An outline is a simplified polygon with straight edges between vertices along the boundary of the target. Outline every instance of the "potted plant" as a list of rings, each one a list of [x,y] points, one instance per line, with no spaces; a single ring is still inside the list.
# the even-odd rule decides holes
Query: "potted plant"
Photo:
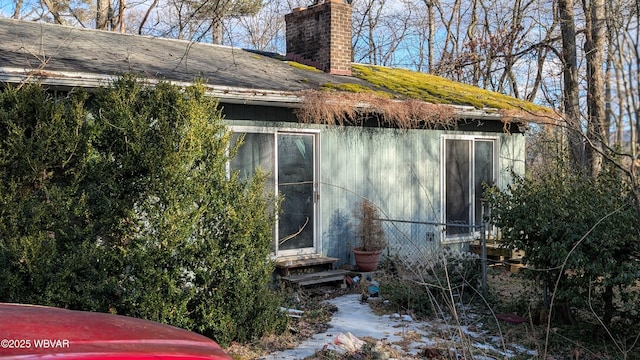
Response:
[[[380,218],[380,213],[378,207],[369,200],[363,199],[358,205],[354,211],[354,217],[358,220],[355,227],[356,233],[359,239],[360,245],[352,249],[358,269],[359,271],[368,272],[376,270],[378,266],[382,251],[386,248],[387,242]]]

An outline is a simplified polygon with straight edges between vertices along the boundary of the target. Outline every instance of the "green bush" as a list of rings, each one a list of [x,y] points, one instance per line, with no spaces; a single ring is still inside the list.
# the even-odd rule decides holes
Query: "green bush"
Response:
[[[271,250],[274,197],[263,194],[264,173],[245,183],[227,171],[227,164],[235,149],[229,149],[230,133],[224,125],[216,100],[206,96],[202,84],[182,89],[164,82],[150,87],[132,77],[125,77],[91,94],[75,91],[63,94],[49,92],[37,85],[5,89],[0,95],[0,159],[0,301],[34,303],[88,310],[106,311],[163,322],[200,332],[215,339],[224,345],[234,340],[241,341],[282,329],[287,320],[277,312],[281,300],[269,287],[273,265],[269,258]]]
[[[0,95],[0,201],[0,297],[6,301],[76,306],[87,294],[81,283],[91,283],[93,273],[85,268],[87,261],[77,259],[78,250],[86,248],[84,241],[91,236],[84,208],[86,204],[78,184],[87,151],[87,139],[90,131],[86,124],[86,112],[82,109],[87,95],[74,92],[65,97],[59,98],[34,85],[27,85],[19,89],[5,89]],[[81,257],[88,259],[96,253],[89,247]]]
[[[596,313],[608,327],[613,318],[630,305],[637,306],[632,294],[640,269],[638,258],[640,224],[631,189],[615,170],[605,170],[597,179],[560,171],[546,174],[539,179],[519,178],[506,190],[491,188],[486,193],[491,209],[493,223],[502,229],[503,239],[507,246],[525,251],[524,262],[533,269],[525,274],[547,283],[552,292],[558,279],[559,283],[555,294],[556,310],[570,307]]]

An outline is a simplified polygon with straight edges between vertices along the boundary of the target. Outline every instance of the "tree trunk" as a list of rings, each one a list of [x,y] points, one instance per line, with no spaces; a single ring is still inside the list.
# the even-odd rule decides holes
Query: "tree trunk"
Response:
[[[125,33],[126,29],[125,18],[126,4],[126,0],[119,0],[119,5],[118,22],[118,26],[119,32],[124,33]]]
[[[15,2],[15,6],[14,11],[12,17],[14,19],[18,19],[20,18],[20,14],[24,1],[22,0],[16,0]]]
[[[605,112],[604,73],[603,66],[606,37],[605,0],[593,0],[589,1],[583,0],[583,4],[586,20],[586,33],[585,50],[587,70],[587,102],[588,110],[587,137],[589,144],[586,150],[586,158],[591,175],[595,176],[601,172],[603,158],[602,153],[607,143],[608,132],[605,126]]]
[[[66,25],[66,21],[63,19],[58,10],[55,3],[53,3],[49,0],[42,0],[42,1],[54,18],[55,22],[58,24],[62,25]]]
[[[145,14],[138,27],[138,34],[141,35],[143,34],[143,29],[153,9],[154,9],[158,2],[158,0],[153,0],[152,4],[149,7],[145,13]]]
[[[108,30],[109,20],[109,15],[111,11],[111,4],[110,0],[96,0],[96,29],[103,30]]]
[[[579,95],[577,65],[576,34],[575,26],[574,5],[573,0],[559,0],[558,5],[563,51],[562,51],[564,87],[563,107],[566,118],[567,130],[567,138],[569,150],[570,163],[577,169],[584,169],[585,165],[585,161],[584,144],[580,122]]]
[[[467,42],[470,47],[469,51],[473,54],[475,54],[479,51],[475,48],[479,45],[476,38],[476,29],[478,21],[477,6],[477,0],[472,0],[471,11],[469,23],[467,30]],[[480,82],[481,73],[480,69],[480,65],[478,62],[474,61],[472,65],[472,74],[471,78],[470,83],[477,86]],[[483,78],[487,78],[484,75]]]
[[[607,328],[611,323],[613,316],[615,312],[615,308],[613,302],[613,287],[610,285],[605,286],[605,290],[602,295],[604,306],[604,312],[602,321]]]
[[[432,74],[434,67],[434,55],[435,23],[434,6],[433,1],[426,1],[428,16],[428,41],[427,39],[428,47],[428,73]]]
[[[224,41],[223,40],[223,32],[222,21],[219,17],[215,16],[214,17],[211,24],[212,42],[214,44],[223,45]]]

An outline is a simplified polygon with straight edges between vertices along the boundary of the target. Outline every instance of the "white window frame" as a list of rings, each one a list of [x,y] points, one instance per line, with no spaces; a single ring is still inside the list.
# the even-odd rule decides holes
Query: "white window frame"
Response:
[[[475,187],[475,143],[479,141],[491,141],[493,144],[493,179],[495,184],[499,186],[499,152],[500,146],[499,142],[500,138],[497,136],[471,135],[455,135],[442,135],[440,147],[441,155],[441,221],[443,225],[441,242],[446,243],[469,242],[479,238],[480,232],[475,223],[476,212]],[[447,235],[446,231],[447,215],[447,177],[447,162],[448,164],[446,144],[447,140],[465,140],[471,142],[469,158],[471,163],[469,178],[469,194],[470,202],[468,205],[470,208],[470,224],[476,226],[471,233]]]

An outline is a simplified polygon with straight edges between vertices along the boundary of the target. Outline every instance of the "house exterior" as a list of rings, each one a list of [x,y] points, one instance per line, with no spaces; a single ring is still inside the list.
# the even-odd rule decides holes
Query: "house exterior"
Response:
[[[248,177],[260,167],[271,173],[269,187],[283,195],[282,211],[274,230],[274,256],[278,259],[325,256],[338,258],[338,264],[354,264],[350,249],[358,244],[353,231],[353,211],[360,200],[367,198],[380,208],[389,244],[387,253],[414,258],[426,249],[441,246],[462,247],[478,237],[482,216],[482,183],[504,186],[510,183],[512,172],[523,175],[525,168],[525,142],[520,121],[493,109],[457,103],[432,108],[445,122],[416,121],[405,125],[393,121],[394,114],[377,110],[375,105],[362,100],[352,100],[345,91],[331,91],[332,97],[321,97],[328,92],[318,89],[368,89],[374,94],[381,91],[397,97],[388,104],[409,104],[415,108],[415,101],[354,75],[354,69],[372,69],[364,65],[351,65],[350,5],[333,0],[319,3],[306,9],[297,9],[287,16],[287,58],[295,61],[285,61],[278,56],[229,47],[155,38],[5,19],[0,19],[0,83],[13,84],[34,80],[58,89],[93,88],[127,72],[139,73],[150,81],[167,80],[177,84],[188,84],[198,77],[204,80],[211,95],[219,99],[227,123],[237,137],[243,135],[245,141],[229,167]],[[330,115],[302,116],[303,110],[308,109],[310,94],[320,94],[315,114],[336,114],[324,111],[342,99],[355,110],[347,118],[353,121],[334,121]],[[308,64],[322,71],[311,70],[298,63]]]

